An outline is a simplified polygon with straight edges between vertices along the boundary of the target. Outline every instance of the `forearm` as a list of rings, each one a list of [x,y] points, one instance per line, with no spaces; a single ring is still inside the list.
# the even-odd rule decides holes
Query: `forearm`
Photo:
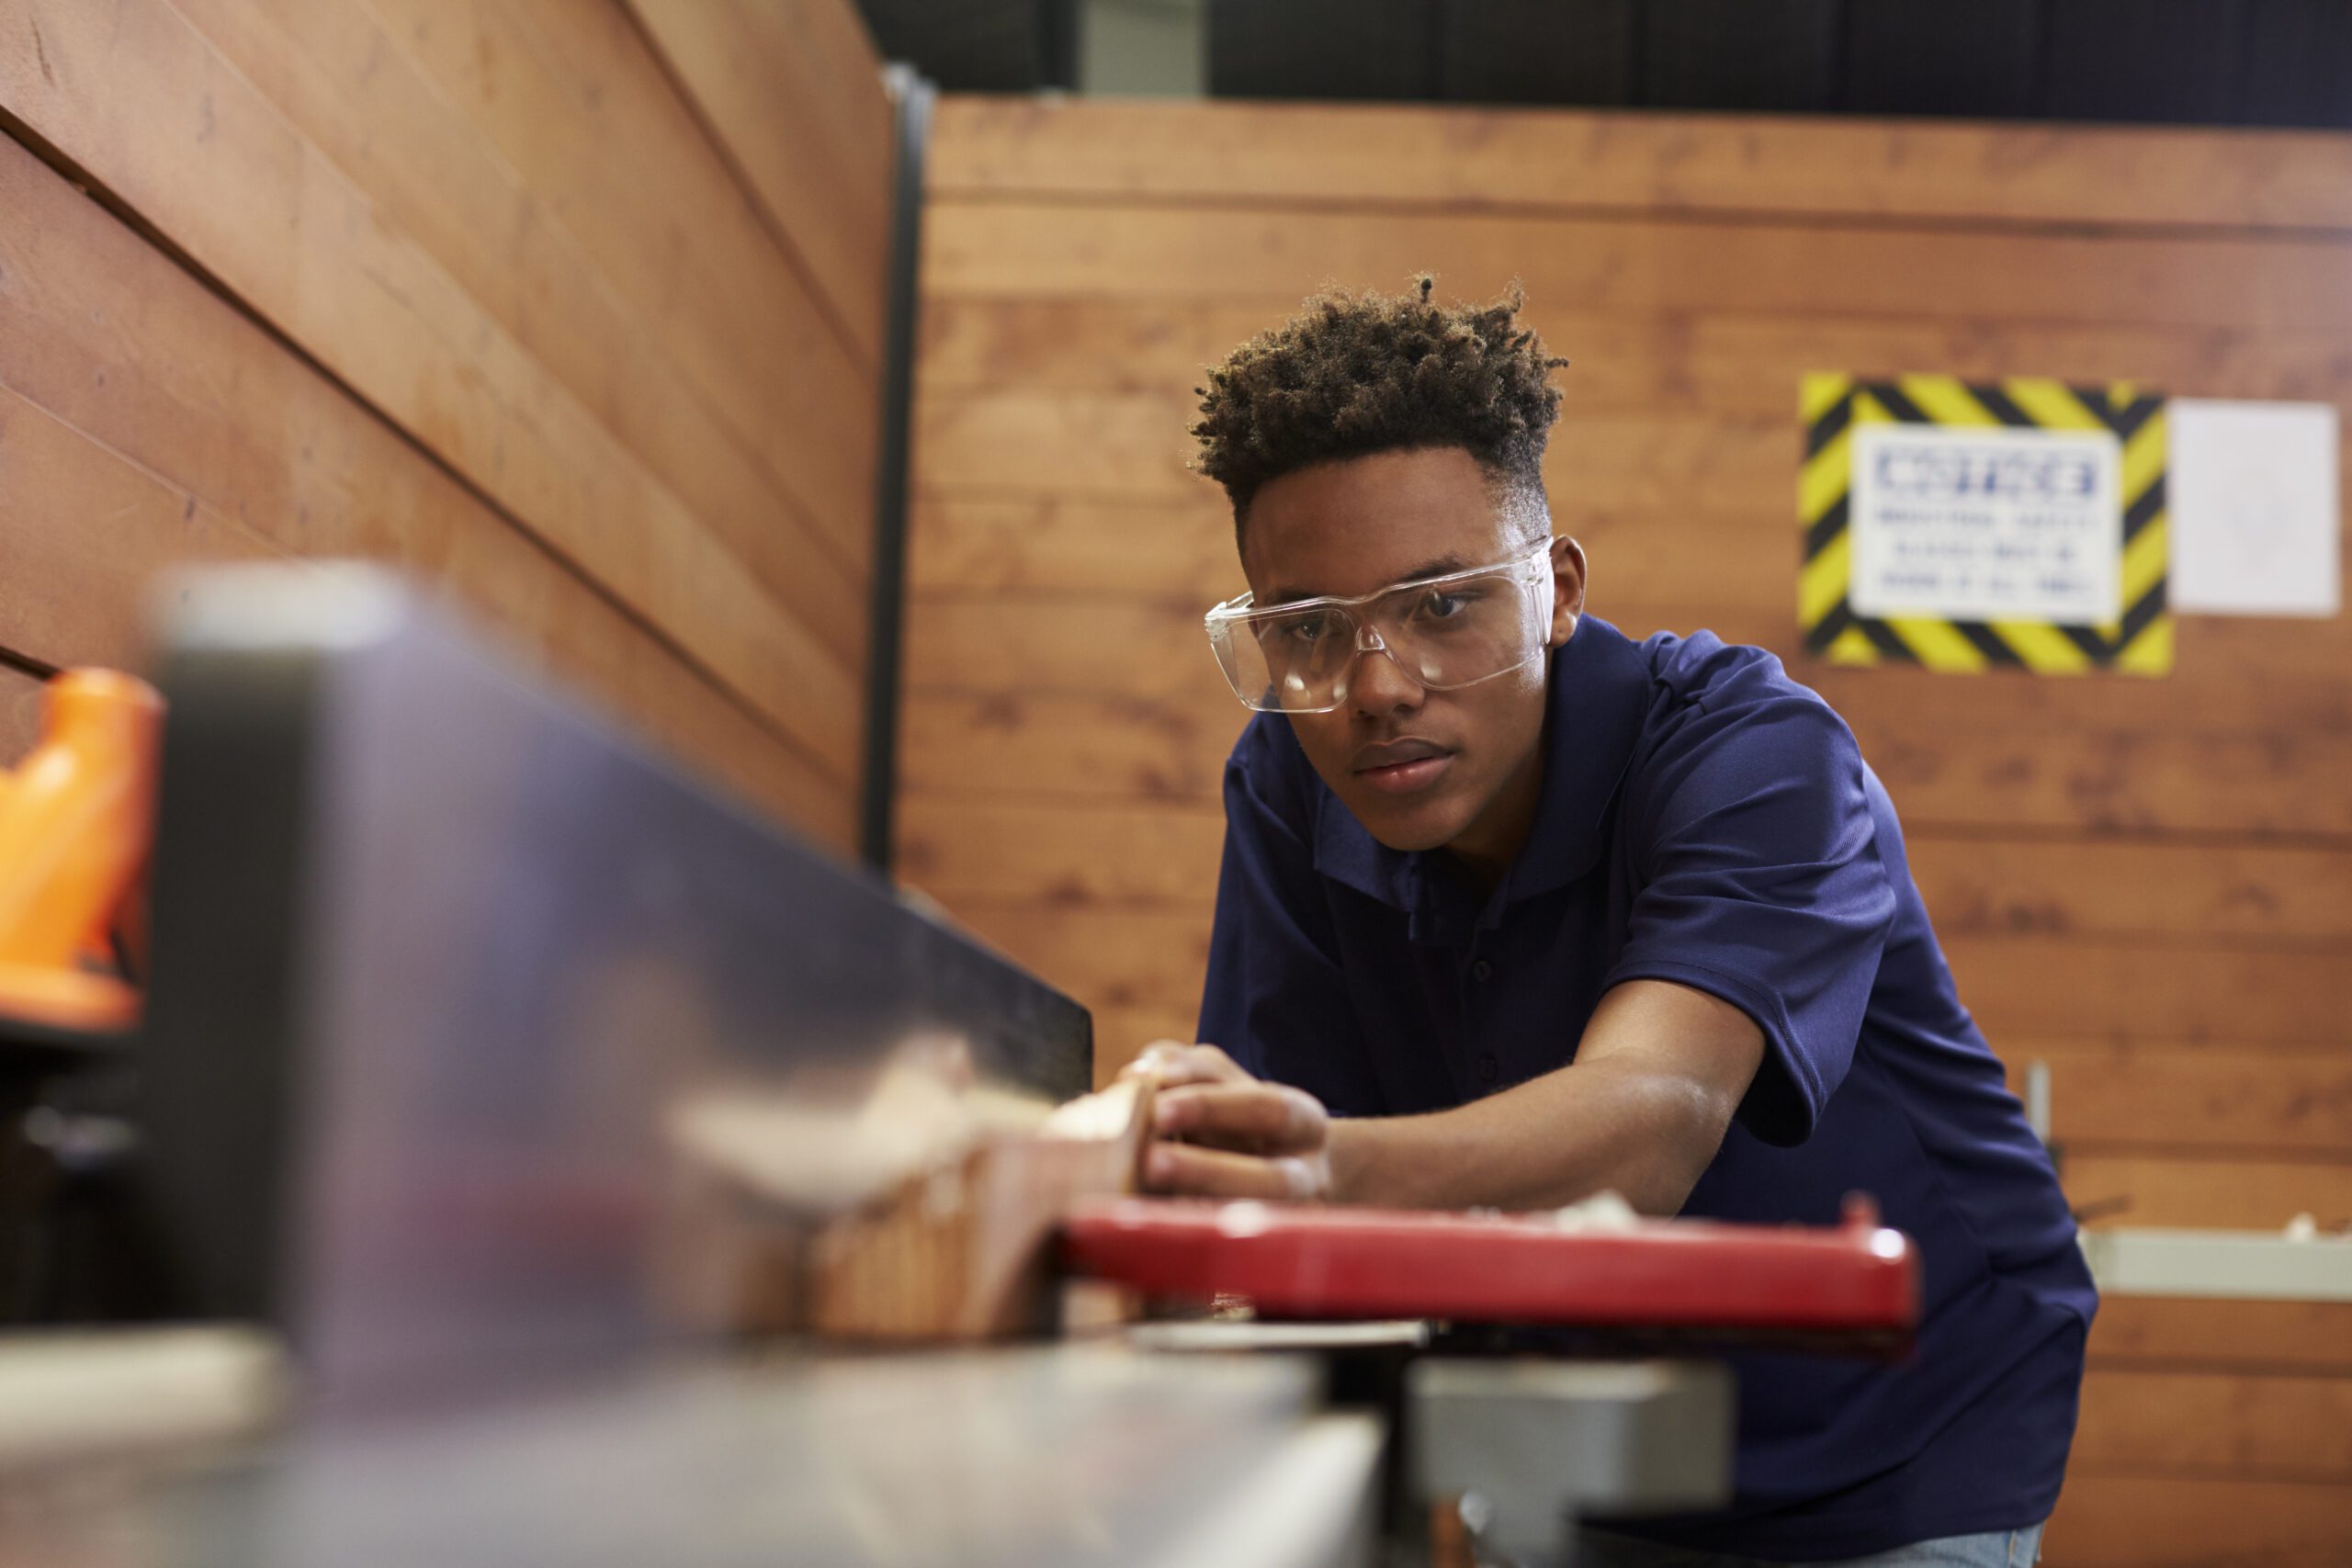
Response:
[[[1606,1060],[1569,1066],[1502,1093],[1457,1109],[1428,1115],[1335,1121],[1329,1134],[1333,1199],[1339,1201],[1391,1207],[1539,1209],[1564,1205],[1604,1190],[1615,1190],[1644,1214],[1668,1215],[1677,1213],[1720,1145],[1736,1100],[1682,1076],[1657,1072],[1632,1060]]]

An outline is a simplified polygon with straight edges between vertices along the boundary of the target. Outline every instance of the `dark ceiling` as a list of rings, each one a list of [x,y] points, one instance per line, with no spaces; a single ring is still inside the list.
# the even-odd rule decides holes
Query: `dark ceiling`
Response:
[[[2007,118],[2352,128],[2352,0],[1206,0],[1207,80],[1213,96],[1939,116]],[[910,61],[948,90],[1017,91],[1075,86],[1082,0],[860,0],[886,55]]]

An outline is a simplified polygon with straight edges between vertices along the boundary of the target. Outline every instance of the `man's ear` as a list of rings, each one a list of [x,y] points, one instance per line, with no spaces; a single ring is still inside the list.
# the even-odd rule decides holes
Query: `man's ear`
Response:
[[[1586,605],[1587,560],[1580,545],[1571,537],[1562,535],[1551,540],[1551,565],[1555,583],[1553,617],[1548,646],[1556,648],[1565,645],[1573,635]]]

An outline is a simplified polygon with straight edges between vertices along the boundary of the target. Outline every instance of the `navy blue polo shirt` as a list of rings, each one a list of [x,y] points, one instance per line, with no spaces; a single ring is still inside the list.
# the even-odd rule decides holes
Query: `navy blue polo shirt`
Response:
[[[1738,1005],[1766,1033],[1767,1060],[1682,1213],[1731,1221],[1833,1225],[1848,1191],[1867,1191],[1919,1247],[1924,1312],[1916,1354],[1894,1366],[1783,1352],[1734,1355],[1741,1392],[1735,1502],[1727,1513],[1623,1528],[1702,1550],[1812,1561],[2039,1522],[2053,1508],[2075,1423],[2085,1337],[2097,1299],[2050,1163],[1956,988],[1909,873],[1896,815],[1842,720],[1764,650],[1663,634],[1638,644],[1589,615],[1551,660],[1542,794],[1528,842],[1488,893],[1438,854],[1396,852],[1378,844],[1315,774],[1283,718],[1260,714],[1244,732],[1226,769],[1227,836],[1200,1032],[1262,1077],[1301,1087],[1345,1116],[1448,1110],[1567,1065],[1599,1000],[1618,982],[1647,977],[1680,983]]]

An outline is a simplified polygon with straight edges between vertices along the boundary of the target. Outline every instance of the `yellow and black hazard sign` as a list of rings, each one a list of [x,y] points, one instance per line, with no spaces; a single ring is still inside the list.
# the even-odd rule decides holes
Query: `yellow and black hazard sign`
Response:
[[[1803,378],[1800,405],[1806,443],[1797,491],[1804,555],[1799,578],[1799,621],[1806,649],[1842,663],[1908,662],[1951,672],[2008,668],[2059,674],[2105,669],[2143,675],[2165,675],[2172,663],[2172,620],[2166,600],[2165,419],[2164,400],[2128,383],[2089,388],[2030,377],[1976,384],[1943,375],[1906,375],[1880,379],[1819,373]],[[2053,433],[2074,433],[2074,450],[2092,453],[2077,467],[2099,477],[2063,499],[2092,498],[2106,510],[2098,549],[2062,539],[2066,571],[2087,558],[2085,578],[2106,610],[2099,614],[2038,611],[2030,590],[2011,598],[1960,595],[1954,604],[1891,609],[1871,599],[1900,572],[1863,570],[1859,555],[1878,549],[1875,518],[1928,516],[1868,498],[1864,543],[1856,547],[1857,453],[1866,445],[1885,455],[1888,438],[1929,435],[1916,430],[1870,432],[1872,426],[1936,427],[1949,450],[1890,465],[1884,472],[1945,480],[1981,504],[1947,506],[1948,518],[1984,524],[2004,484],[2043,482],[2039,465],[2007,458],[2069,445]],[[2007,517],[2027,530],[2025,545],[1988,523],[1975,535],[1946,529],[1921,552],[1928,566],[1982,546],[1989,560],[2031,550],[2033,527],[2064,511],[2011,496]],[[2043,585],[2064,574],[2045,562],[2029,562],[2011,575]]]

